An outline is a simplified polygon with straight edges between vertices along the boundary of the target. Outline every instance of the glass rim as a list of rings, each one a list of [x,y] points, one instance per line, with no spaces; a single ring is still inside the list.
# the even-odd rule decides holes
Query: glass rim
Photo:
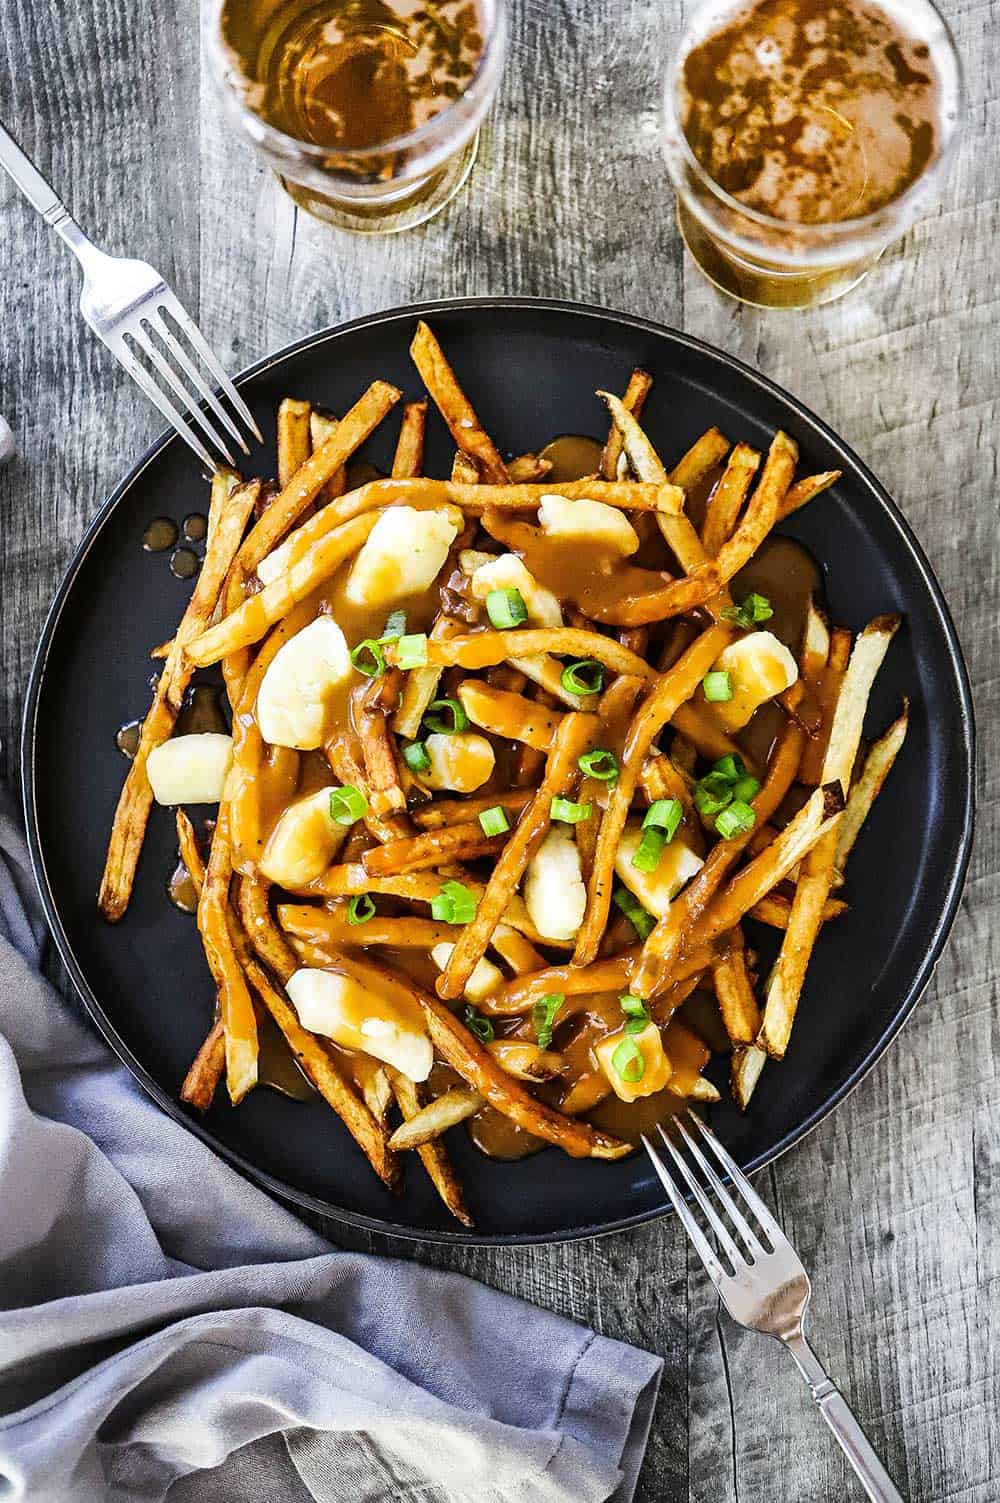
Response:
[[[279,155],[288,158],[297,157],[322,166],[327,166],[331,157],[348,162],[362,163],[374,156],[408,150],[438,138],[448,121],[467,115],[470,99],[475,105],[495,75],[497,57],[502,55],[506,38],[507,0],[483,0],[492,13],[485,18],[491,24],[472,78],[462,93],[421,125],[410,131],[364,147],[338,147],[305,141],[273,126],[248,106],[228,77],[234,70],[222,32],[221,19],[228,0],[213,0],[204,28],[206,49],[217,83],[226,90],[254,140],[270,147]]]
[[[743,203],[715,181],[694,153],[679,117],[676,85],[686,44],[699,14],[712,0],[702,0],[685,28],[665,80],[663,106],[671,144],[676,144],[688,168],[719,205],[760,228],[786,235],[792,232],[817,241],[863,237],[885,225],[886,221],[905,217],[903,209],[923,199],[949,163],[960,135],[966,100],[966,85],[962,59],[950,26],[934,0],[922,0],[937,18],[954,67],[955,112],[952,119],[942,119],[948,133],[943,133],[941,149],[932,164],[898,197],[863,216],[827,222],[810,222],[782,219]],[[734,9],[740,0],[733,0]]]

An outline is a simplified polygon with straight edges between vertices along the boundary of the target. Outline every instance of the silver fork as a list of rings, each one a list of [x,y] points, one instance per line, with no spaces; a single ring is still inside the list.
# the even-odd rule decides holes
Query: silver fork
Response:
[[[645,1134],[642,1139],[658,1177],[731,1317],[743,1326],[782,1341],[790,1351],[822,1415],[843,1450],[869,1498],[878,1503],[905,1503],[854,1415],[807,1342],[803,1329],[812,1287],[802,1263],[770,1211],[720,1141],[694,1112],[687,1110],[694,1132],[679,1116],[672,1119],[700,1178],[662,1126],[657,1129],[676,1171],[701,1210],[729,1267],[723,1265],[660,1153]],[[732,1197],[711,1157],[728,1177],[742,1204]],[[718,1210],[721,1205],[741,1242],[739,1246]],[[769,1245],[765,1244],[746,1214],[751,1212]]]
[[[84,319],[177,432],[211,471],[219,467],[219,455],[231,466],[234,458],[218,429],[222,428],[244,453],[250,453],[238,426],[191,359],[194,353],[258,442],[264,440],[252,415],[195,324],[158,272],[144,261],[109,256],[90,241],[69,214],[55,192],[5,128],[0,123],[0,164],[43,218],[58,233],[78,258],[85,274],[80,306]],[[214,424],[191,391],[192,386],[217,420]],[[183,335],[188,350],[167,324],[167,317]]]

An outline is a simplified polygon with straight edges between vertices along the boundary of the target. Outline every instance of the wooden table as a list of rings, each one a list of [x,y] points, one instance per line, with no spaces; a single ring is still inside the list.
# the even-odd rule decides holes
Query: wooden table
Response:
[[[512,47],[500,103],[467,193],[428,228],[388,240],[342,237],[297,214],[264,170],[227,132],[199,72],[196,3],[5,0],[0,109],[84,225],[113,251],[147,256],[165,273],[231,370],[311,330],[370,311],[431,297],[504,292],[564,296],[650,316],[724,347],[784,385],[838,429],[885,481],[921,538],[956,617],[974,685],[983,758],[977,847],[960,917],[931,989],[893,1049],[837,1113],[760,1179],[814,1276],[814,1336],[907,1495],[921,1503],[994,1503],[1000,1493],[1000,1116],[996,1103],[1000,1032],[995,1009],[1000,967],[1000,779],[993,750],[1000,713],[1000,543],[997,526],[998,278],[1000,93],[986,54],[1000,26],[1000,0],[944,0],[969,70],[971,98],[964,141],[941,204],[848,300],[813,315],[762,315],[718,298],[683,256],[657,140],[657,92],[683,8],[656,0],[512,0]],[[451,1252],[422,1247],[415,1252],[663,1354],[666,1372],[639,1494],[644,1503],[821,1503],[860,1495],[788,1360],[723,1317],[677,1225],[670,1219],[635,1233],[550,1249]],[[13,781],[23,689],[47,604],[86,524],[118,477],[160,429],[159,419],[76,317],[77,273],[64,251],[5,181],[0,182],[0,407],[15,428],[21,457],[0,476],[0,721],[4,775]],[[334,1241],[384,1250],[391,1244],[330,1229]]]

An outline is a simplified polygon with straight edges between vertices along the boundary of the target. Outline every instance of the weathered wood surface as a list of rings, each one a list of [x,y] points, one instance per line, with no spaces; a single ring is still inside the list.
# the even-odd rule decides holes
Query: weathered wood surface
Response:
[[[955,614],[974,682],[981,744],[979,837],[961,915],[931,990],[890,1054],[833,1117],[765,1177],[765,1190],[814,1273],[813,1334],[909,1497],[922,1503],[994,1503],[1000,1493],[1000,1114],[997,1109],[1000,852],[996,735],[1000,714],[1000,551],[996,498],[1000,354],[997,267],[1000,0],[945,0],[967,63],[971,97],[965,138],[942,203],[851,299],[810,316],[757,314],[717,298],[682,256],[657,140],[657,91],[682,10],[659,0],[513,0],[513,44],[500,104],[468,192],[429,228],[387,241],[344,238],[303,218],[224,128],[198,70],[196,3],[3,0],[0,112],[64,192],[72,211],[112,249],[147,256],[165,272],[231,368],[324,324],[419,298],[495,292],[560,295],[633,311],[681,327],[745,358],[813,406],[871,463],[900,502],[929,554]],[[663,1353],[666,1375],[639,1495],[644,1503],[816,1503],[860,1495],[787,1358],[721,1316],[673,1221],[587,1245],[523,1251],[415,1252]],[[46,606],[86,522],[126,465],[158,431],[158,418],[76,319],[76,273],[61,247],[4,181],[0,183],[0,406],[16,429],[21,458],[0,477],[0,728],[3,774],[13,781],[23,688]],[[359,1235],[351,1245],[390,1247]]]

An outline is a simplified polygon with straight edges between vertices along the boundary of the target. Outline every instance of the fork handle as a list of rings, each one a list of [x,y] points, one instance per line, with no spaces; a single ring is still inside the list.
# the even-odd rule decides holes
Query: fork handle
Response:
[[[65,207],[53,189],[4,126],[0,123],[0,164],[38,212],[50,225],[54,225],[61,215],[68,215]]]
[[[810,1389],[813,1399],[860,1481],[868,1498],[875,1503],[905,1503],[852,1410],[817,1358],[803,1335],[799,1333],[785,1341]]]

